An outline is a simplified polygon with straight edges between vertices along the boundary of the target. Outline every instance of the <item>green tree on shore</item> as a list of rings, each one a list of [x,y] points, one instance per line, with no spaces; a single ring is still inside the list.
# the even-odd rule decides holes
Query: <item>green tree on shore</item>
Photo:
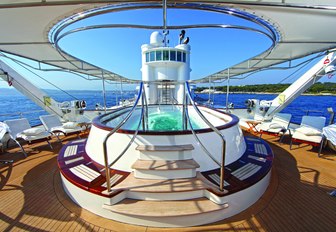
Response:
[[[230,86],[230,92],[236,92],[257,93],[280,93],[284,91],[291,84],[257,84],[259,85],[254,85],[234,86]],[[332,94],[336,94],[336,83],[327,82],[323,83],[319,82],[317,83],[316,83],[307,90],[306,89],[305,93],[310,94],[324,94],[328,93]],[[227,87],[225,86],[217,86],[214,90],[219,91],[226,92]],[[208,87],[200,87],[196,89],[197,92],[201,92]]]

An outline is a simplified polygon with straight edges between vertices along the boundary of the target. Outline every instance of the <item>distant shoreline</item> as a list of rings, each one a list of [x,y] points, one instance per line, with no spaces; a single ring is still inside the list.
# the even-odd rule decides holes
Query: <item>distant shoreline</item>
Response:
[[[234,93],[245,94],[278,94],[282,93],[289,88],[291,84],[255,84],[253,85],[248,85],[230,86],[229,91],[234,94]],[[336,83],[328,82],[320,83],[322,82],[317,82],[311,86],[305,91],[300,95],[323,96],[336,96]],[[209,93],[209,92],[225,94],[227,90],[227,86],[217,86],[213,88],[200,87],[195,89],[195,92],[204,93]]]
[[[277,95],[281,93],[282,92],[250,92],[236,91],[234,92],[229,92],[229,94],[260,94],[266,95],[268,94],[273,95]],[[320,93],[316,94],[312,93],[304,93],[300,95],[315,96],[336,96],[336,94],[334,93]],[[218,91],[214,91],[216,92],[211,92],[211,94],[226,94],[226,92]],[[209,92],[201,92],[195,91],[196,94],[209,94]]]

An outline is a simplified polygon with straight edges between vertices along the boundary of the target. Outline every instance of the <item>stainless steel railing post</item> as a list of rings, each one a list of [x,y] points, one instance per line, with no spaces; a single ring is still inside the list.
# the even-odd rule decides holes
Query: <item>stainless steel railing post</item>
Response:
[[[143,82],[141,82],[140,85],[140,90],[136,100],[133,106],[130,111],[124,119],[111,131],[107,134],[103,142],[104,163],[105,169],[106,180],[107,188],[107,192],[111,192],[110,175],[110,166],[108,161],[107,146],[107,142],[110,137],[111,136],[123,126],[131,116],[139,102],[141,95],[142,97],[143,91]],[[118,160],[121,156],[120,156],[116,159]]]
[[[226,154],[225,156],[226,143],[225,139],[222,137],[223,141],[222,139],[222,156],[220,171],[220,191],[223,192],[224,190],[224,185],[225,169],[225,158]]]
[[[208,121],[198,108],[191,96],[191,94],[189,84],[188,82],[184,82],[187,84],[185,86],[187,95],[190,101],[196,112],[201,118],[215,133],[219,135],[222,141],[222,150],[220,166],[220,191],[224,191],[224,181],[225,167],[226,147],[226,142],[224,137],[219,130]],[[212,156],[209,156],[217,163]]]

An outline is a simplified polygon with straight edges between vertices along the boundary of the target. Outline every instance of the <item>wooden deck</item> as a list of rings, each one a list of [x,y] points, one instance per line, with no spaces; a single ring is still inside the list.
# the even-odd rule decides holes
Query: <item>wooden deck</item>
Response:
[[[55,151],[50,150],[49,146],[45,143],[30,146],[33,150],[27,148],[28,156],[26,159],[17,147],[10,149],[4,154],[0,154],[0,159],[15,159],[14,164],[0,164],[0,231],[148,231],[274,231],[335,231],[336,211],[336,198],[327,194],[336,188],[336,153],[324,149],[322,158],[317,158],[317,150],[311,150],[311,146],[293,146],[293,150],[289,150],[289,143],[285,140],[285,144],[279,145],[274,137],[268,136],[262,136],[271,144],[275,157],[272,175],[271,184],[261,199],[251,207],[238,215],[228,219],[212,224],[201,226],[185,228],[159,228],[143,227],[125,224],[102,218],[80,208],[69,199],[63,190],[56,160],[58,152],[62,145],[55,140],[51,141]]]

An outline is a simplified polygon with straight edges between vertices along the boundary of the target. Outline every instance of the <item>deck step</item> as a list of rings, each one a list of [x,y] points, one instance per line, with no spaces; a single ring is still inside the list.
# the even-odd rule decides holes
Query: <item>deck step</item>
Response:
[[[219,205],[214,203],[206,198],[198,198],[196,199],[180,201],[146,201],[130,199],[125,199],[117,204],[113,205],[103,205],[103,208],[117,213],[131,216],[154,217],[176,217],[198,215],[216,211],[222,210],[228,207],[228,204]]]
[[[194,148],[192,144],[186,144],[182,145],[141,145],[137,146],[136,150],[143,151],[162,151],[160,152],[169,151],[182,151],[193,150]]]
[[[149,200],[183,200],[197,198],[204,196],[204,191],[211,190],[209,191],[213,192],[217,191],[216,186],[210,184],[197,177],[193,178],[164,180],[158,179],[144,179],[136,178],[132,172],[126,179],[111,189],[114,191],[122,190],[127,191],[127,196],[132,199]]]
[[[196,176],[196,168],[199,168],[199,164],[192,159],[187,160],[138,160],[131,166],[135,170],[134,174],[136,178],[153,179],[166,179],[187,178],[191,178]]]
[[[192,144],[185,144],[181,145],[141,145],[137,146],[136,150],[138,150],[140,154],[140,159],[147,160],[182,160],[191,159],[192,157],[192,151],[194,148]]]
[[[132,172],[124,181],[112,188],[112,190],[125,189],[137,192],[151,192],[155,193],[166,192],[177,192],[197,190],[202,189],[209,188],[209,185],[204,182],[198,178],[177,179],[167,180],[143,179],[137,179]]]
[[[137,160],[132,166],[133,169],[142,170],[174,170],[189,169],[198,168],[200,167],[198,163],[194,160],[192,159],[188,159],[190,160],[167,160],[169,161],[163,160]]]

